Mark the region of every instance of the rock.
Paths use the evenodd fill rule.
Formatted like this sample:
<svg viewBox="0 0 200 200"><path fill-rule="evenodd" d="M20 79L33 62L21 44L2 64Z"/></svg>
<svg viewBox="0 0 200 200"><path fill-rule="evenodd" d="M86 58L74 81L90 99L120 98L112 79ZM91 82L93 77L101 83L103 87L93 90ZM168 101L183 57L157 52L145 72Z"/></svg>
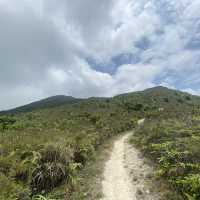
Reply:
<svg viewBox="0 0 200 200"><path fill-rule="evenodd" d="M146 194L150 194L150 190L146 190Z"/></svg>

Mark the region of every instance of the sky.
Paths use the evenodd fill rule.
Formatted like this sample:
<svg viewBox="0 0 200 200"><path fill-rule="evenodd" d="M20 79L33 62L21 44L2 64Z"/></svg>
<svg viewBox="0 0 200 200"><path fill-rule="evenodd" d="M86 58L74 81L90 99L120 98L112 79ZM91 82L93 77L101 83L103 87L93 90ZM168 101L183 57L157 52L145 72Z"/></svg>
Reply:
<svg viewBox="0 0 200 200"><path fill-rule="evenodd" d="M0 0L0 89L1 93L0 104L0 110L8 109L50 96L61 94L77 97L106 96L111 96L121 93L136 91L160 85L189 92L200 96L200 0L194 0L72 0Z"/></svg>

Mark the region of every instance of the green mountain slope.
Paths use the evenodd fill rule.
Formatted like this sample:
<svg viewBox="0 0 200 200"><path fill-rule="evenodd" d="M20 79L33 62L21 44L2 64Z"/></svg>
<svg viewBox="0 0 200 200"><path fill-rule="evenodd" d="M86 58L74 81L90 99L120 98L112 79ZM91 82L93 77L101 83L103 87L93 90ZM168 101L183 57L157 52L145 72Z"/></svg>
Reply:
<svg viewBox="0 0 200 200"><path fill-rule="evenodd" d="M56 107L65 104L69 104L76 103L80 101L81 101L81 99L77 99L73 97L69 96L59 95L55 96L53 96L39 101L28 104L23 106L17 107L17 108L5 111L1 111L0 114L10 114L22 112L29 112L40 109Z"/></svg>
<svg viewBox="0 0 200 200"><path fill-rule="evenodd" d="M103 98L75 99L72 97L59 96L53 97L20 107L10 111L0 117L0 199L14 200L15 199L31 199L33 195L42 194L52 199L95 199L94 194L88 192L86 196L84 196L86 192L81 190L82 187L88 187L85 179L80 179L79 174L84 168L88 162L96 159L96 150L111 137L130 129L137 128L137 120L143 118L148 122L172 120L167 124L179 122L186 124L192 129L192 122L197 123L200 116L200 97L162 87L157 87L143 91L119 95L112 98ZM173 140L173 131L161 137L162 132L162 128L159 128L159 122L152 126L158 135L154 135L152 129L148 132L148 123L146 126L145 132L148 145L146 148L151 148L151 142L165 142L164 140ZM144 140L144 137L136 137L138 146L144 148L141 144ZM198 126L195 126L195 135L190 133L189 137L198 136L199 132ZM187 144L184 148L184 139L181 147L187 152ZM194 144L200 146L198 139ZM180 132L177 137L182 137ZM189 195L193 194L189 191Z"/></svg>
<svg viewBox="0 0 200 200"><path fill-rule="evenodd" d="M189 108L194 105L199 105L200 103L200 97L196 96L183 92L166 88L166 87L159 86L142 91L118 95L112 98L97 98L93 97L88 99L78 99L73 97L61 95L54 96L35 102L9 110L5 111L1 111L0 114L10 114L24 112L30 112L32 111L46 108L46 109L64 105L76 103L80 103L84 100L86 104L97 101L98 102L110 101L113 103L118 103L116 102L123 104L134 104L138 103L143 104L144 108L148 109L154 106L159 107L165 107L173 110L175 108L181 108L179 107Z"/></svg>

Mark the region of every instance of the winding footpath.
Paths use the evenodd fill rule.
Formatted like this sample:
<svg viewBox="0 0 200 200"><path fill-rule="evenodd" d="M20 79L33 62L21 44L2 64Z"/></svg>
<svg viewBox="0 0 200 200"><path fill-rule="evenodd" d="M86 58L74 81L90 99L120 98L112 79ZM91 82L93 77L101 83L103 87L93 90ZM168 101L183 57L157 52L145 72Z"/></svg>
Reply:
<svg viewBox="0 0 200 200"><path fill-rule="evenodd" d="M151 177L153 169L145 163L139 151L129 144L128 139L132 133L130 132L116 140L114 144L113 149L110 155L110 159L106 162L104 170L104 178L102 182L103 197L102 200L160 200L159 196L152 193L146 184Z"/></svg>

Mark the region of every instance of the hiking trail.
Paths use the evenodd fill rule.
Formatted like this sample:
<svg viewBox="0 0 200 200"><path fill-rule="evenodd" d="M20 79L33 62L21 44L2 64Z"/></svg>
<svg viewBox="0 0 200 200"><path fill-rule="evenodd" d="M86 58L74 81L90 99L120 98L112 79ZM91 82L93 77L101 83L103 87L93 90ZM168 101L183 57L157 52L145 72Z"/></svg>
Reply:
<svg viewBox="0 0 200 200"><path fill-rule="evenodd" d="M150 180L153 172L153 168L146 164L145 163L143 158L140 152L135 148L129 144L128 140L132 133L131 131L117 139L114 143L112 151L109 159L105 164L103 175L104 177L102 183L103 196L102 200L158 200L160 199L158 195L153 194L150 190L147 185L148 180Z"/></svg>

